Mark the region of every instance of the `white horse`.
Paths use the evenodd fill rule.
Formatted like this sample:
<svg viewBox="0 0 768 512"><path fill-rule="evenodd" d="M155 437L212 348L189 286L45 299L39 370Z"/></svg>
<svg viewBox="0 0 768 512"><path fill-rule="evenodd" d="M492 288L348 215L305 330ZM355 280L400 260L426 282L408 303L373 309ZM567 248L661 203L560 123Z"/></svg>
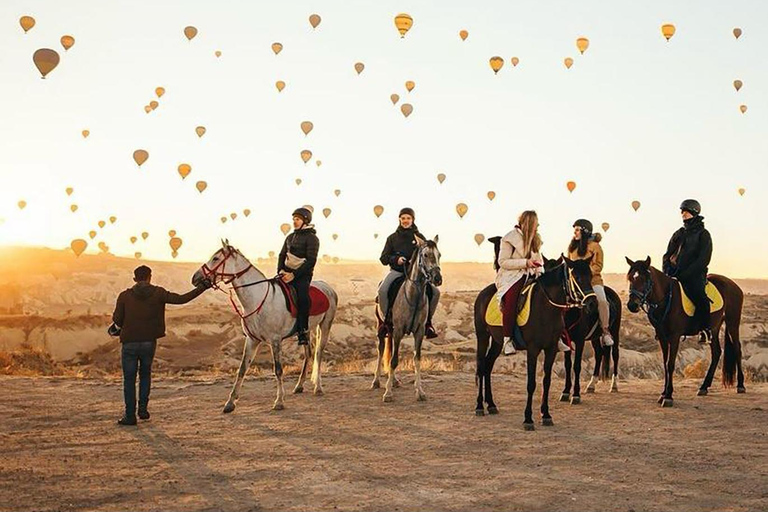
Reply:
<svg viewBox="0 0 768 512"><path fill-rule="evenodd" d="M258 269L238 250L230 245L227 240L222 240L222 247L192 276L192 283L196 284L208 278L217 289L221 284L232 285L229 291L232 304L241 319L245 340L241 363L231 393L222 412L227 413L234 411L244 377L252 362L258 346L263 342L269 343L272 351L274 370L277 381L277 396L272 410L283 410L284 403L283 370L281 360L281 342L293 333L296 320L286 308L285 296L274 278L268 278ZM311 344L304 347L304 359L301 371L294 393L302 393L311 356L311 346L315 347L311 381L314 385L314 395L322 395L321 368L324 350L338 306L338 294L324 281L313 281L312 286L316 287L328 298L329 308L325 313L310 317ZM243 311L238 309L232 297L233 290L239 301Z"/></svg>

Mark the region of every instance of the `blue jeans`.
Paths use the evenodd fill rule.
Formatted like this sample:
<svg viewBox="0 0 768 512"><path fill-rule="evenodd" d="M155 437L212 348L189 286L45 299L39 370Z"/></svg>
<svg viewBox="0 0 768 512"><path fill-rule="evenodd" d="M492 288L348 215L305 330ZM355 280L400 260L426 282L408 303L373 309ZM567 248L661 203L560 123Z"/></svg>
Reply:
<svg viewBox="0 0 768 512"><path fill-rule="evenodd" d="M132 342L122 344L122 365L124 385L125 415L130 418L136 415L136 377L139 373L139 409L145 409L148 403L151 384L151 369L156 347L156 341L147 341L145 342Z"/></svg>

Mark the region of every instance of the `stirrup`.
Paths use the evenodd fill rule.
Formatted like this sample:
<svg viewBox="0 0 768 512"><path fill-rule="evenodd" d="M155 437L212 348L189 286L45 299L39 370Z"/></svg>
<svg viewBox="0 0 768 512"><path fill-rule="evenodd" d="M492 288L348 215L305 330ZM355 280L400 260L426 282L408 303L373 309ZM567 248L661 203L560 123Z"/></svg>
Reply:
<svg viewBox="0 0 768 512"><path fill-rule="evenodd" d="M512 337L506 337L505 335L504 340L503 351L504 355L512 355L516 353L517 351L514 345L514 342Z"/></svg>

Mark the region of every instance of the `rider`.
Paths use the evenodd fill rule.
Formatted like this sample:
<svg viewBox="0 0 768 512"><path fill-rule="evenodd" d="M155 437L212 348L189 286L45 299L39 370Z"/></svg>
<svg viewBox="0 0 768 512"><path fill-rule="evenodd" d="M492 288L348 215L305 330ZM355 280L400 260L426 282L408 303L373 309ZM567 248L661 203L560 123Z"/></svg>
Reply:
<svg viewBox="0 0 768 512"><path fill-rule="evenodd" d="M513 330L516 323L518 298L525 283L530 277L535 277L543 272L543 259L540 251L542 240L538 233L538 218L535 211L530 210L520 213L517 226L502 238L497 261L499 268L495 281L501 301L501 307L503 320L504 354L508 355L516 353L513 338Z"/></svg>
<svg viewBox="0 0 768 512"><path fill-rule="evenodd" d="M693 199L686 199L680 206L681 213L683 220L683 226L673 234L668 245L667 251L663 257L663 269L666 274L679 280L688 296L695 305L694 322L701 333L699 343L706 344L711 341L710 318L710 302L705 292L708 268L711 258L713 247L711 236L704 226L700 203Z"/></svg>
<svg viewBox="0 0 768 512"><path fill-rule="evenodd" d="M389 304L388 296L389 288L397 278L403 276L410 259L417 247L416 237L426 240L415 224L415 213L412 208L406 207L399 211L399 225L395 232L388 236L380 258L381 264L390 266L390 270L379 286L378 293L379 307L386 320ZM426 326L425 335L428 339L436 338L437 334L432 324L432 319L437 307L440 296L440 291L436 286L430 283L426 290L429 303L429 308Z"/></svg>
<svg viewBox="0 0 768 512"><path fill-rule="evenodd" d="M614 342L609 330L610 322L610 307L606 296L604 284L601 274L604 258L600 242L602 237L600 233L593 233L593 224L587 219L577 219L573 225L574 235L568 247L568 258L574 260L583 260L591 258L590 265L592 276L591 284L598 302L598 312L603 334L601 339L603 346L612 346Z"/></svg>
<svg viewBox="0 0 768 512"><path fill-rule="evenodd" d="M287 236L278 259L278 272L283 282L292 284L297 294L297 309L298 345L309 345L309 314L311 305L309 291L311 283L319 249L319 241L312 223L312 212L306 207L296 208L292 215L294 231Z"/></svg>

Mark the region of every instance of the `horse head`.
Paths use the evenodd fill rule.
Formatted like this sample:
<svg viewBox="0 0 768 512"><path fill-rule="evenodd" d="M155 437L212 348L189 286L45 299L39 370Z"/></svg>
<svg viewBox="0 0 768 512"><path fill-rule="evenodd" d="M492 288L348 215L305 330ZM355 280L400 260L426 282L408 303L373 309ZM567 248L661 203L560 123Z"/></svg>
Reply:
<svg viewBox="0 0 768 512"><path fill-rule="evenodd" d="M220 283L228 284L233 280L246 272L252 265L239 250L232 246L227 239L221 239L222 247L215 252L208 261L197 270L192 277L192 284L196 286L204 279L210 279L211 283L216 286Z"/></svg>
<svg viewBox="0 0 768 512"><path fill-rule="evenodd" d="M442 277L440 265L440 260L441 254L437 245L440 237L436 235L433 240L426 240L416 237L417 245L417 258L414 259L414 264L419 264L421 271L426 277L428 281L436 286L442 286Z"/></svg>
<svg viewBox="0 0 768 512"><path fill-rule="evenodd" d="M627 279L629 283L629 298L627 303L627 307L630 312L637 313L646 304L653 289L653 282L651 272L651 259L649 255L645 260L633 261L627 257L624 257L630 268L627 274Z"/></svg>
<svg viewBox="0 0 768 512"><path fill-rule="evenodd" d="M573 304L580 307L586 304L589 299L596 300L591 282L592 278L591 267L592 256L586 259L582 259L572 260L563 256L564 261L567 269L566 288L568 300Z"/></svg>

